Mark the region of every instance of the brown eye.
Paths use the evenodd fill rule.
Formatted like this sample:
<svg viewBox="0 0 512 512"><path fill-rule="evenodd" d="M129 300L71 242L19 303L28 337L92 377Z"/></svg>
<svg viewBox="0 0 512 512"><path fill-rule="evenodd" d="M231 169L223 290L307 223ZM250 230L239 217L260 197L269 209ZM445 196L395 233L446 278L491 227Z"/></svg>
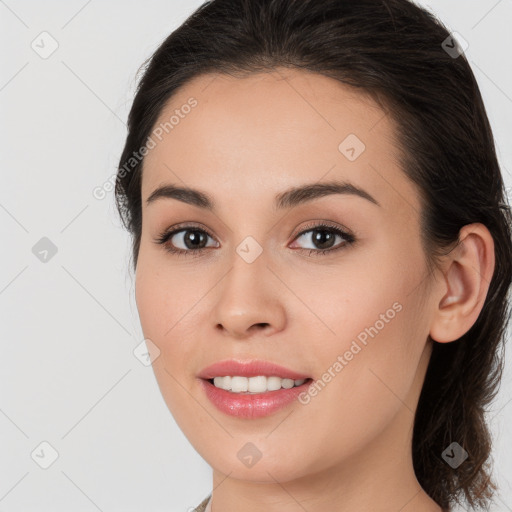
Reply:
<svg viewBox="0 0 512 512"><path fill-rule="evenodd" d="M314 253L322 253L322 254L335 251L343 248L347 245L352 244L355 240L354 236L338 228L322 224L313 226L308 229L301 232L295 239L295 241L302 240L304 244L309 244L309 247L301 247L302 250L309 250L309 254Z"/></svg>
<svg viewBox="0 0 512 512"><path fill-rule="evenodd" d="M207 241L208 235L204 231L196 229L186 229L175 233L171 238L177 238L173 245L180 244L185 247L180 247L183 249L190 249L195 250L199 249L204 248Z"/></svg>
<svg viewBox="0 0 512 512"><path fill-rule="evenodd" d="M155 242L164 246L167 251L171 253L182 254L194 253L196 254L213 245L207 246L208 238L213 238L208 232L201 228L194 226L190 226L188 227L179 227L165 232L156 239ZM214 242L213 247L216 246Z"/></svg>

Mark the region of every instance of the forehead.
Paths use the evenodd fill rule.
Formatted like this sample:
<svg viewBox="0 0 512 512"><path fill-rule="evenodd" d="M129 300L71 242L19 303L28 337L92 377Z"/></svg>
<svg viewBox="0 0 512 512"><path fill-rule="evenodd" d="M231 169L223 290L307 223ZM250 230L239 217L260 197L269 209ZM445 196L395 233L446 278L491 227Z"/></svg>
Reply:
<svg viewBox="0 0 512 512"><path fill-rule="evenodd" d="M399 152L393 119L367 94L333 79L316 73L280 68L272 72L253 74L241 78L220 74L207 74L196 77L178 90L163 108L151 135L155 145L145 157L142 185L143 201L160 185L170 183L202 189L222 199L241 195L265 202L287 187L329 179L343 179L365 188L390 206L399 207L408 194L410 203L415 201L415 189L398 167Z"/></svg>

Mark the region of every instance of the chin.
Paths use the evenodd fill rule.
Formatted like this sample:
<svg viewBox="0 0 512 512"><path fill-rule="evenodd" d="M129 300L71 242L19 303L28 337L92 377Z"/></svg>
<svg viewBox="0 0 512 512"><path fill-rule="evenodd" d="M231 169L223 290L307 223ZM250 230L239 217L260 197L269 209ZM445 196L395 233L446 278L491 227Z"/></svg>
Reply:
<svg viewBox="0 0 512 512"><path fill-rule="evenodd" d="M228 450L223 450L222 453L207 455L202 455L203 457L213 469L225 475L229 475L230 478L249 481L256 483L270 483L291 481L305 476L305 467L299 464L304 464L304 460L298 460L291 458L285 453L279 454L274 457L265 456L264 449L260 459L251 461L247 456L244 462L243 448L234 452L232 456L226 456ZM239 460L237 451L242 451L240 458L243 460Z"/></svg>

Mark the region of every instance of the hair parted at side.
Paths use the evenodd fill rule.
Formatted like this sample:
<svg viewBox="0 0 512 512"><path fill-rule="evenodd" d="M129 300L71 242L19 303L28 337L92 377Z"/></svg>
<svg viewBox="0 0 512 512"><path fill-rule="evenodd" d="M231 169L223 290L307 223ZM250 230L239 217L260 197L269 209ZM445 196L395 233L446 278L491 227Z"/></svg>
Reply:
<svg viewBox="0 0 512 512"><path fill-rule="evenodd" d="M179 88L195 77L208 72L223 73L238 77L285 67L318 73L338 80L374 97L395 122L403 172L417 185L422 203L422 236L428 265L436 265L438 256L458 242L459 231L466 224L481 222L489 229L495 243L495 269L483 309L473 327L458 340L450 343L435 343L415 417L413 437L413 463L417 479L428 494L444 509L464 498L471 507L487 508L496 488L491 475L491 436L483 413L497 393L502 374L505 331L510 315L509 293L512 277L512 219L496 154L493 136L477 83L464 54L455 58L443 49L442 44L451 34L435 16L407 0L213 0L204 3L179 27L170 34L147 62L129 114L127 140L120 159L115 189L116 204L122 220L133 239L133 268L136 269L142 229L141 182L144 160L136 161L127 173L126 164L139 149L145 145L165 104ZM443 460L442 453L454 440L466 450L468 458L454 469Z"/></svg>

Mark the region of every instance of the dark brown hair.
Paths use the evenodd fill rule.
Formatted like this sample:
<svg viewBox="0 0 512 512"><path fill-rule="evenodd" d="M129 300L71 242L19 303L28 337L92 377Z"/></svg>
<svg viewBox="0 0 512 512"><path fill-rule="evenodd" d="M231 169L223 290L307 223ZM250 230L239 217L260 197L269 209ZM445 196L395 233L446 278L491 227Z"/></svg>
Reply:
<svg viewBox="0 0 512 512"><path fill-rule="evenodd" d="M435 343L416 412L413 436L413 464L418 481L427 493L444 509L462 497L473 507L487 508L496 486L491 477L491 440L484 413L497 392L503 368L503 344L510 313L508 297L512 276L511 216L496 155L493 136L478 86L465 56L447 50L457 48L445 26L429 12L406 0L212 0L204 3L177 29L170 34L146 63L128 119L128 135L119 165L115 191L117 207L125 226L133 237L133 266L136 270L141 234L141 181L143 161L131 157L145 145L165 104L177 90L193 78L208 72L223 73L238 77L257 72L267 72L282 66L318 73L338 80L373 96L395 121L403 171L417 186L422 202L421 220L424 249L430 268L438 262L438 256L459 242L459 230L466 224L481 222L489 229L495 244L495 269L483 308L476 322L464 336L452 343ZM443 460L442 453L453 442L458 442L470 456L455 469Z"/></svg>

